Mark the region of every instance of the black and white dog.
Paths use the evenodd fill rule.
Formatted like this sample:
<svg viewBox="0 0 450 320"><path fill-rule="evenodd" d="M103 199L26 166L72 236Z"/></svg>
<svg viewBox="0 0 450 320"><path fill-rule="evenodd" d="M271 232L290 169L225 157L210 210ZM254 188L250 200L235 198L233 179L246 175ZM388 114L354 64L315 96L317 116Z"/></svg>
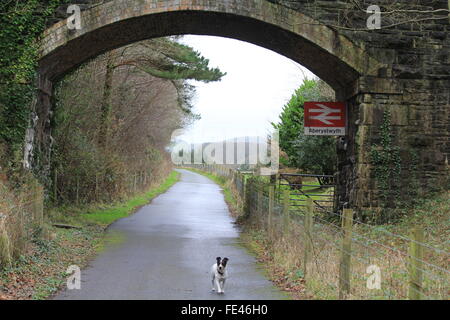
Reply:
<svg viewBox="0 0 450 320"><path fill-rule="evenodd" d="M224 293L224 288L225 282L228 276L226 268L227 263L229 259L225 257L225 258L221 259L221 257L217 257L216 260L217 262L211 267L212 287L212 291L215 291L216 287L217 289L217 293L222 294Z"/></svg>

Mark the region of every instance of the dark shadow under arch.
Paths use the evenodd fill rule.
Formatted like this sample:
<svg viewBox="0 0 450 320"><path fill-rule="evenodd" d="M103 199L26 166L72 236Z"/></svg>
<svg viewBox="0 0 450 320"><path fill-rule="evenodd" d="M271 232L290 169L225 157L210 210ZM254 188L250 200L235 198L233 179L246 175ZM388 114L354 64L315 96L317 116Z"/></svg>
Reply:
<svg viewBox="0 0 450 320"><path fill-rule="evenodd" d="M200 11L171 11L162 13L158 13L122 20L85 33L69 41L63 46L58 47L39 61L40 74L52 81L57 80L69 71L86 61L100 54L134 42L157 37L188 34L220 36L242 40L272 50L297 62L306 67L333 87L337 92L341 92L358 78L360 74L353 68L336 56L301 36L292 32L262 21L234 14ZM68 34L74 32L67 30Z"/></svg>

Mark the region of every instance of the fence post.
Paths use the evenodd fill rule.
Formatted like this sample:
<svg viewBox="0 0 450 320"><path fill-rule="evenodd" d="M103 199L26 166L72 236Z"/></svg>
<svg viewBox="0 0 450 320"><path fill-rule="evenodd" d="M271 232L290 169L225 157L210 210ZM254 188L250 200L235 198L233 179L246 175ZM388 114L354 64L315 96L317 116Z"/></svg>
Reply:
<svg viewBox="0 0 450 320"><path fill-rule="evenodd" d="M242 185L241 177L239 172L237 172L236 175L236 188L239 194L241 193L241 189Z"/></svg>
<svg viewBox="0 0 450 320"><path fill-rule="evenodd" d="M423 264L422 262L424 254L423 246L421 244L424 240L424 232L422 228L418 227L411 230L411 239L409 249L409 285L408 296L410 300L420 300L422 297L422 293L423 287L422 283L423 279Z"/></svg>
<svg viewBox="0 0 450 320"><path fill-rule="evenodd" d="M270 184L275 186L276 184L276 174L271 174L270 177Z"/></svg>
<svg viewBox="0 0 450 320"><path fill-rule="evenodd" d="M252 181L248 181L245 183L244 190L244 202L243 200L244 208L244 215L245 217L249 217L251 214L251 189L253 184Z"/></svg>
<svg viewBox="0 0 450 320"><path fill-rule="evenodd" d="M275 191L278 196L278 200L280 203L280 198L282 195L280 181L280 176L278 172L276 175L275 173Z"/></svg>
<svg viewBox="0 0 450 320"><path fill-rule="evenodd" d="M267 226L268 230L269 238L272 239L272 228L273 228L272 224L272 220L274 205L274 185L270 185L269 188L269 197L268 216Z"/></svg>
<svg viewBox="0 0 450 320"><path fill-rule="evenodd" d="M342 224L343 235L341 255L340 269L339 286L339 299L345 299L350 291L350 280L351 258L351 248L352 236L353 214L353 209L343 209Z"/></svg>
<svg viewBox="0 0 450 320"><path fill-rule="evenodd" d="M245 198L246 182L245 175L243 174L241 174L242 189L241 193L243 193L243 198L244 204L246 200Z"/></svg>
<svg viewBox="0 0 450 320"><path fill-rule="evenodd" d="M305 236L304 239L305 248L304 249L304 276L305 282L307 282L308 266L308 264L311 258L312 250L312 226L313 218L312 220L313 212L313 203L311 198L307 198L307 208L304 219Z"/></svg>
<svg viewBox="0 0 450 320"><path fill-rule="evenodd" d="M283 233L286 234L289 230L289 226L290 218L289 214L290 202L290 191L289 189L285 189L284 191L283 189Z"/></svg>
<svg viewBox="0 0 450 320"><path fill-rule="evenodd" d="M260 183L257 184L258 188L258 202L257 206L258 220L259 223L261 218L262 217L263 211L263 185Z"/></svg>

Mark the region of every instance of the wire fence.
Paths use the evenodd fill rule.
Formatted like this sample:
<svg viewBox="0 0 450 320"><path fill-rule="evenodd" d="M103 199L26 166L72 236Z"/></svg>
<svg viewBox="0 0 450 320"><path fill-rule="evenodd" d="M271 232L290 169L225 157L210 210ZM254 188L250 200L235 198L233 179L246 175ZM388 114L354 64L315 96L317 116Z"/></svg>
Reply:
<svg viewBox="0 0 450 320"><path fill-rule="evenodd" d="M101 170L91 175L82 173L76 174L57 167L53 168L51 176L51 186L48 186L47 193L49 198L55 206L68 204L75 205L84 205L92 203L105 202L109 202L118 199L124 199L133 195L142 190L146 190L152 185L162 180L171 169L169 163L163 163L158 166L158 170L148 167L144 169L126 170L119 170L113 174L107 174Z"/></svg>
<svg viewBox="0 0 450 320"><path fill-rule="evenodd" d="M227 178L244 204L243 210L249 222L264 232L273 251L273 256L297 271L304 280L307 293L316 298L333 299L448 299L450 272L449 268L450 256L447 243L443 243L439 248L425 241L425 231L419 226L411 229L408 235L400 234L387 230L384 225L372 225L358 221L354 216L352 209L345 209L341 212L334 212L330 206L324 206L317 196L325 194L333 199L333 192L325 187L318 188L317 193L306 192L278 180L284 178L278 176L266 177L256 176L251 172L241 172L222 165L193 165L194 168ZM298 206L298 202L302 202L302 206Z"/></svg>

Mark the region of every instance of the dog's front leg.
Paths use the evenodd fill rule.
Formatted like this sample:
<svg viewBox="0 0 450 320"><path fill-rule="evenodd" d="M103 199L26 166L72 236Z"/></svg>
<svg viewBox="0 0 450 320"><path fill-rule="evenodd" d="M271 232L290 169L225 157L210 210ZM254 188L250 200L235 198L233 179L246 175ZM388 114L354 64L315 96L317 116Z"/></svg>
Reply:
<svg viewBox="0 0 450 320"><path fill-rule="evenodd" d="M213 274L212 279L212 291L215 291L215 277Z"/></svg>
<svg viewBox="0 0 450 320"><path fill-rule="evenodd" d="M221 286L222 288L222 293L224 293L224 291L225 283L226 279L223 279L222 282Z"/></svg>
<svg viewBox="0 0 450 320"><path fill-rule="evenodd" d="M225 279L221 279L220 282L220 286L221 290L220 291L221 293L225 293Z"/></svg>
<svg viewBox="0 0 450 320"><path fill-rule="evenodd" d="M216 276L215 281L217 288L218 292L217 290L218 293L222 293L221 283L219 279L218 279Z"/></svg>

